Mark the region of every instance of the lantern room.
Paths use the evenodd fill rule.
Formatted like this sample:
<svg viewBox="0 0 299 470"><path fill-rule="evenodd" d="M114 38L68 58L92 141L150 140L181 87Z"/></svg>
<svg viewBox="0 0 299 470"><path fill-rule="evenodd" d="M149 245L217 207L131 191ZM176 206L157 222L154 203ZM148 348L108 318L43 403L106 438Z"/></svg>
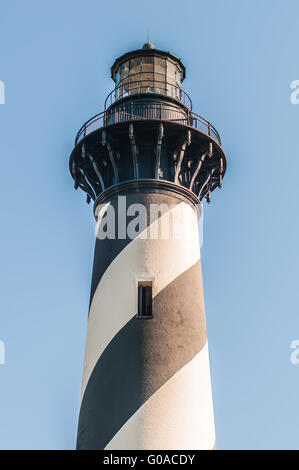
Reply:
<svg viewBox="0 0 299 470"><path fill-rule="evenodd" d="M150 43L146 43L142 49L125 54L116 60L111 69L111 76L115 83L115 91L114 89L112 100L108 101L108 106L114 102L137 94L146 94L163 95L182 102L191 109L191 103L186 95L181 88L181 84L185 77L185 68L180 59L168 52L158 50Z"/></svg>

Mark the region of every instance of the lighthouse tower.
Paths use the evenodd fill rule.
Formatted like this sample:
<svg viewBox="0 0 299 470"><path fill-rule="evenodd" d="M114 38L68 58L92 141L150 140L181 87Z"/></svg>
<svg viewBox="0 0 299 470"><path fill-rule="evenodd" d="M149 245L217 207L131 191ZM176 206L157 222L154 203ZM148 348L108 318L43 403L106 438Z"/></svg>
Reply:
<svg viewBox="0 0 299 470"><path fill-rule="evenodd" d="M70 169L75 185L87 193L87 202L93 201L97 228L83 375L77 443L77 449L137 450L182 449L215 449L215 437L212 396L202 280L198 226L203 197L210 201L212 191L221 186L226 167L226 160L217 131L207 120L193 112L191 100L181 87L186 74L182 61L171 53L162 51L147 43L140 49L125 54L116 60L110 70L116 87L106 99L104 111L87 121L78 132L70 159Z"/></svg>

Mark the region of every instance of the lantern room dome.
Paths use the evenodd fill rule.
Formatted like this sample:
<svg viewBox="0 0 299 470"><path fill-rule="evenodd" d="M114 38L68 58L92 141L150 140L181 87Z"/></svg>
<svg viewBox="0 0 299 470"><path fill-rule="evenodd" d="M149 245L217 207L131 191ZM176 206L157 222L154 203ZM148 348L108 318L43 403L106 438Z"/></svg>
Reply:
<svg viewBox="0 0 299 470"><path fill-rule="evenodd" d="M148 42L143 45L143 49L147 50L150 49L155 49L155 46L150 42Z"/></svg>

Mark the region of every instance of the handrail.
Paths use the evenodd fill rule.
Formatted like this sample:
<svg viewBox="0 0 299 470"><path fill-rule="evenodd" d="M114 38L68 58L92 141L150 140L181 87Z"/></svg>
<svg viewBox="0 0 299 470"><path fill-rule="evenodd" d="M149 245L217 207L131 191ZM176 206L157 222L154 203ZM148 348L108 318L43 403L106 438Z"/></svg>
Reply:
<svg viewBox="0 0 299 470"><path fill-rule="evenodd" d="M94 131L106 126L133 120L157 120L173 122L189 126L204 132L212 137L221 145L221 139L215 127L207 120L203 117L191 111L186 112L176 107L156 105L148 103L138 104L134 103L132 107L123 105L100 113L94 116L90 119L82 126L77 134L75 141L75 147L81 139Z"/></svg>
<svg viewBox="0 0 299 470"><path fill-rule="evenodd" d="M199 123L203 124L204 127L208 129L208 135L214 136L220 145L222 145L220 136L218 132L215 128L208 120L201 116L193 112L191 112L193 123L191 126L197 128L195 129L201 130L200 124Z"/></svg>
<svg viewBox="0 0 299 470"><path fill-rule="evenodd" d="M114 103L119 100L128 97L138 94L157 94L167 96L181 102L191 110L192 110L192 102L190 97L183 89L176 85L168 82L158 80L152 79L144 79L123 84L120 85L110 92L105 101L104 106L105 110Z"/></svg>
<svg viewBox="0 0 299 470"><path fill-rule="evenodd" d="M85 137L88 134L93 131L91 131L87 133L87 130L93 123L98 121L102 119L104 123L104 119L105 111L104 111L100 113L96 115L95 115L82 125L77 134L75 140L75 147L81 138ZM98 129L104 126L104 124L101 126L99 126L95 129L94 130ZM83 133L83 137L82 136Z"/></svg>

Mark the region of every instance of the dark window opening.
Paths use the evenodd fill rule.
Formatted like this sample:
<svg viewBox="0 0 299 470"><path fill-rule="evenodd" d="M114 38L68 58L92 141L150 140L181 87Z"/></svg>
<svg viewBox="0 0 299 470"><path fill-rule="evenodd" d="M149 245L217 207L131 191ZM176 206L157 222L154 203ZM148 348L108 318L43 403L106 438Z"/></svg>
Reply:
<svg viewBox="0 0 299 470"><path fill-rule="evenodd" d="M152 317L152 283L150 282L142 282L138 283L138 312L137 316L140 317Z"/></svg>

